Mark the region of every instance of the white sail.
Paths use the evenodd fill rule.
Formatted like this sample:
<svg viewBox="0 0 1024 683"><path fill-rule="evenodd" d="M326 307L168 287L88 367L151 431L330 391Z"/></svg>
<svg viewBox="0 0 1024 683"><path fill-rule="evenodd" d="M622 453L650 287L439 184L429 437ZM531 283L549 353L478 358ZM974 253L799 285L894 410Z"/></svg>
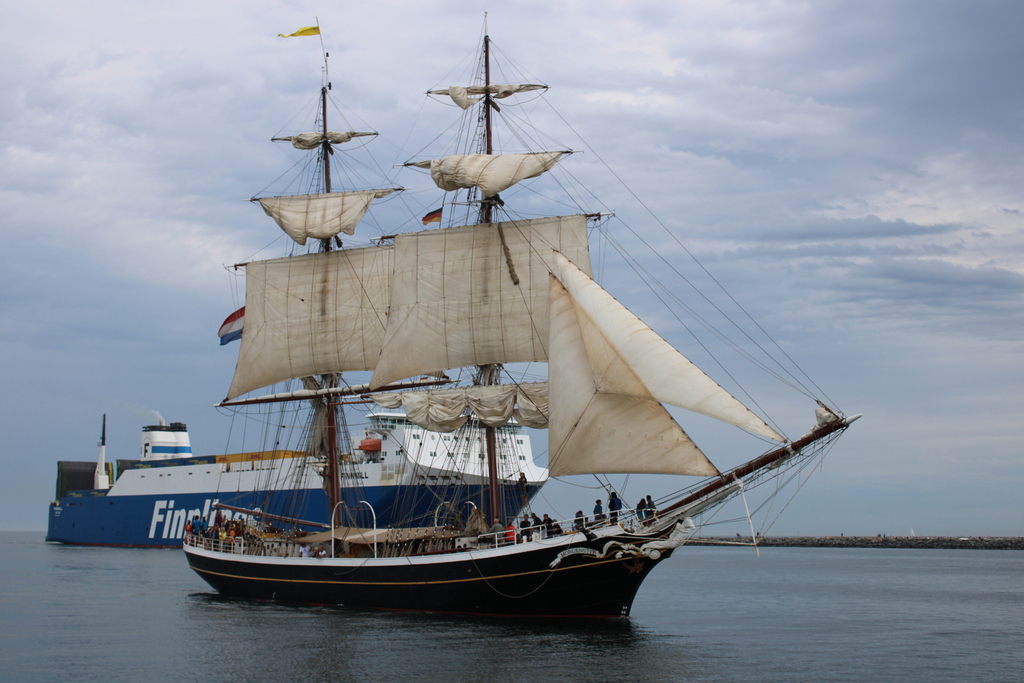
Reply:
<svg viewBox="0 0 1024 683"><path fill-rule="evenodd" d="M471 86L452 86L448 88L428 91L429 94L448 95L459 106L464 110L476 103L485 92L489 92L494 99L502 99L518 92L546 89L547 85L531 84L491 84L486 86L481 85Z"/></svg>
<svg viewBox="0 0 1024 683"><path fill-rule="evenodd" d="M577 267L562 255L556 255L557 277L570 295L592 369L596 390L653 399L708 416L781 443L786 440L675 349Z"/></svg>
<svg viewBox="0 0 1024 683"><path fill-rule="evenodd" d="M656 399L648 397L615 393L601 388L589 356L590 348L585 339L588 334L571 295L552 274L550 278L551 303L549 379L550 407L549 448L549 471L551 476L599 473L646 473L712 476L719 472ZM633 384L639 383L634 374Z"/></svg>
<svg viewBox="0 0 1024 683"><path fill-rule="evenodd" d="M552 168L562 156L570 152L559 151L522 154L489 155L485 154L451 155L442 158L411 163L407 165L430 169L431 176L438 188L447 191L476 187L482 191L485 197L491 197L522 180L538 176Z"/></svg>
<svg viewBox="0 0 1024 683"><path fill-rule="evenodd" d="M228 394L229 398L285 380L317 374L373 369L384 337L386 314L390 293L393 251L390 246L358 248L249 263L246 269L246 321L234 377Z"/></svg>
<svg viewBox="0 0 1024 683"><path fill-rule="evenodd" d="M281 142L289 142L297 149L306 151L314 149L322 145L325 140L333 144L340 144L345 143L356 137L373 136L378 134L375 132L358 132L354 131L336 132L329 131L325 133L321 132L313 132L301 133L296 135L277 138L272 138L272 141Z"/></svg>
<svg viewBox="0 0 1024 683"><path fill-rule="evenodd" d="M478 386L372 395L377 404L390 409L402 408L410 421L430 431L446 433L457 430L468 421L469 416L464 413L468 407L485 425L497 428L507 423L515 415L518 422L525 426L538 429L546 428L547 382L508 385ZM538 404L544 405L543 413Z"/></svg>
<svg viewBox="0 0 1024 683"><path fill-rule="evenodd" d="M461 367L498 363L547 361L548 273L555 267L554 250L562 253L584 272L590 272L585 216L579 215L467 226L397 235L395 242L394 277L384 345L370 385L376 388L404 378ZM498 227L502 230L520 284L512 284Z"/></svg>
<svg viewBox="0 0 1024 683"><path fill-rule="evenodd" d="M273 218L285 233L300 245L305 245L307 238L328 239L342 232L351 235L374 199L383 198L396 190L385 189L306 195L283 196L262 198L258 200L266 213Z"/></svg>

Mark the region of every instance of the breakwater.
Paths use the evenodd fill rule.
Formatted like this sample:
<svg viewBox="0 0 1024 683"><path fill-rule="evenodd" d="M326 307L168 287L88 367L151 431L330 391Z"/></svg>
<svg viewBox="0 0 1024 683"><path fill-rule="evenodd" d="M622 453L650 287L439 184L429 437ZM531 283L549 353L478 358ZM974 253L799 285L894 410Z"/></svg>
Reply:
<svg viewBox="0 0 1024 683"><path fill-rule="evenodd" d="M930 549L1024 550L1024 537L938 537L916 536L909 537L887 536L826 536L824 537L763 537L758 540L758 545L764 547L816 547L839 548L905 548ZM707 537L690 539L687 544L728 545L750 545L750 538L716 538Z"/></svg>

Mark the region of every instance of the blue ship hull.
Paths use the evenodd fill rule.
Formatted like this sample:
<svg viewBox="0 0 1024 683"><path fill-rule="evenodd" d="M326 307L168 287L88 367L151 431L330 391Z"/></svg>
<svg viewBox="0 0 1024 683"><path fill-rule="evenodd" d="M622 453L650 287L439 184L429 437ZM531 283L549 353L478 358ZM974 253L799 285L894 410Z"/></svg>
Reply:
<svg viewBox="0 0 1024 683"><path fill-rule="evenodd" d="M218 502L244 508L281 509L273 503L294 497L294 492L277 491L266 494L173 493L156 495L110 496L98 491L75 491L50 506L47 541L81 545L136 547L181 547L185 521L197 515L213 520L216 511L212 506ZM323 491L307 491L302 504L290 507L295 517L314 522L327 522L327 499ZM224 515L234 516L225 510Z"/></svg>
<svg viewBox="0 0 1024 683"><path fill-rule="evenodd" d="M47 540L66 544L133 547L181 547L185 522L197 515L211 520L216 513L214 505L219 503L247 509L255 509L322 524L329 524L329 506L326 494L320 488L300 491L277 491L254 493L218 492L147 495L107 495L101 491L73 491L50 506ZM343 489L344 507L348 514L343 523L353 526L374 527L374 517L362 500L372 505L377 527L400 526L432 526L439 505L446 501L464 510L468 500L479 501L463 487L448 490L422 486L379 486ZM506 495L505 519L512 518L522 505L515 495ZM530 486L527 494L531 499L540 486ZM223 510L225 517L237 517L241 514ZM505 486L509 494L514 494L515 486Z"/></svg>

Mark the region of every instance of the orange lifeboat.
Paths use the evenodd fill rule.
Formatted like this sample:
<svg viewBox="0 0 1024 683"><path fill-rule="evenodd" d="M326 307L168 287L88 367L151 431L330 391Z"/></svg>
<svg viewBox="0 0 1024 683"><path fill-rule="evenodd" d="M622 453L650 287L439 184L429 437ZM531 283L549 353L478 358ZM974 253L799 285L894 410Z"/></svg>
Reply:
<svg viewBox="0 0 1024 683"><path fill-rule="evenodd" d="M359 450L369 453L377 453L382 451L382 440L378 438L369 438L361 440L359 447Z"/></svg>

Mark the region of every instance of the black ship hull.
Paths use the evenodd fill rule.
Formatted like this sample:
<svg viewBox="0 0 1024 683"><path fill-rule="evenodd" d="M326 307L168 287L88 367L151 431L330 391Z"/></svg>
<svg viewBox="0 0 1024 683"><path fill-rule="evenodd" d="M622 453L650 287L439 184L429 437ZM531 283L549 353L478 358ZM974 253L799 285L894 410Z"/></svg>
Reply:
<svg viewBox="0 0 1024 683"><path fill-rule="evenodd" d="M620 534L588 540L581 533L561 538L489 549L477 549L433 555L376 559L327 559L260 557L212 551L185 545L190 566L217 591L225 596L314 604L327 604L376 609L504 616L561 617L628 617L637 589L656 564L671 554L672 547L644 552L642 545L657 538Z"/></svg>

